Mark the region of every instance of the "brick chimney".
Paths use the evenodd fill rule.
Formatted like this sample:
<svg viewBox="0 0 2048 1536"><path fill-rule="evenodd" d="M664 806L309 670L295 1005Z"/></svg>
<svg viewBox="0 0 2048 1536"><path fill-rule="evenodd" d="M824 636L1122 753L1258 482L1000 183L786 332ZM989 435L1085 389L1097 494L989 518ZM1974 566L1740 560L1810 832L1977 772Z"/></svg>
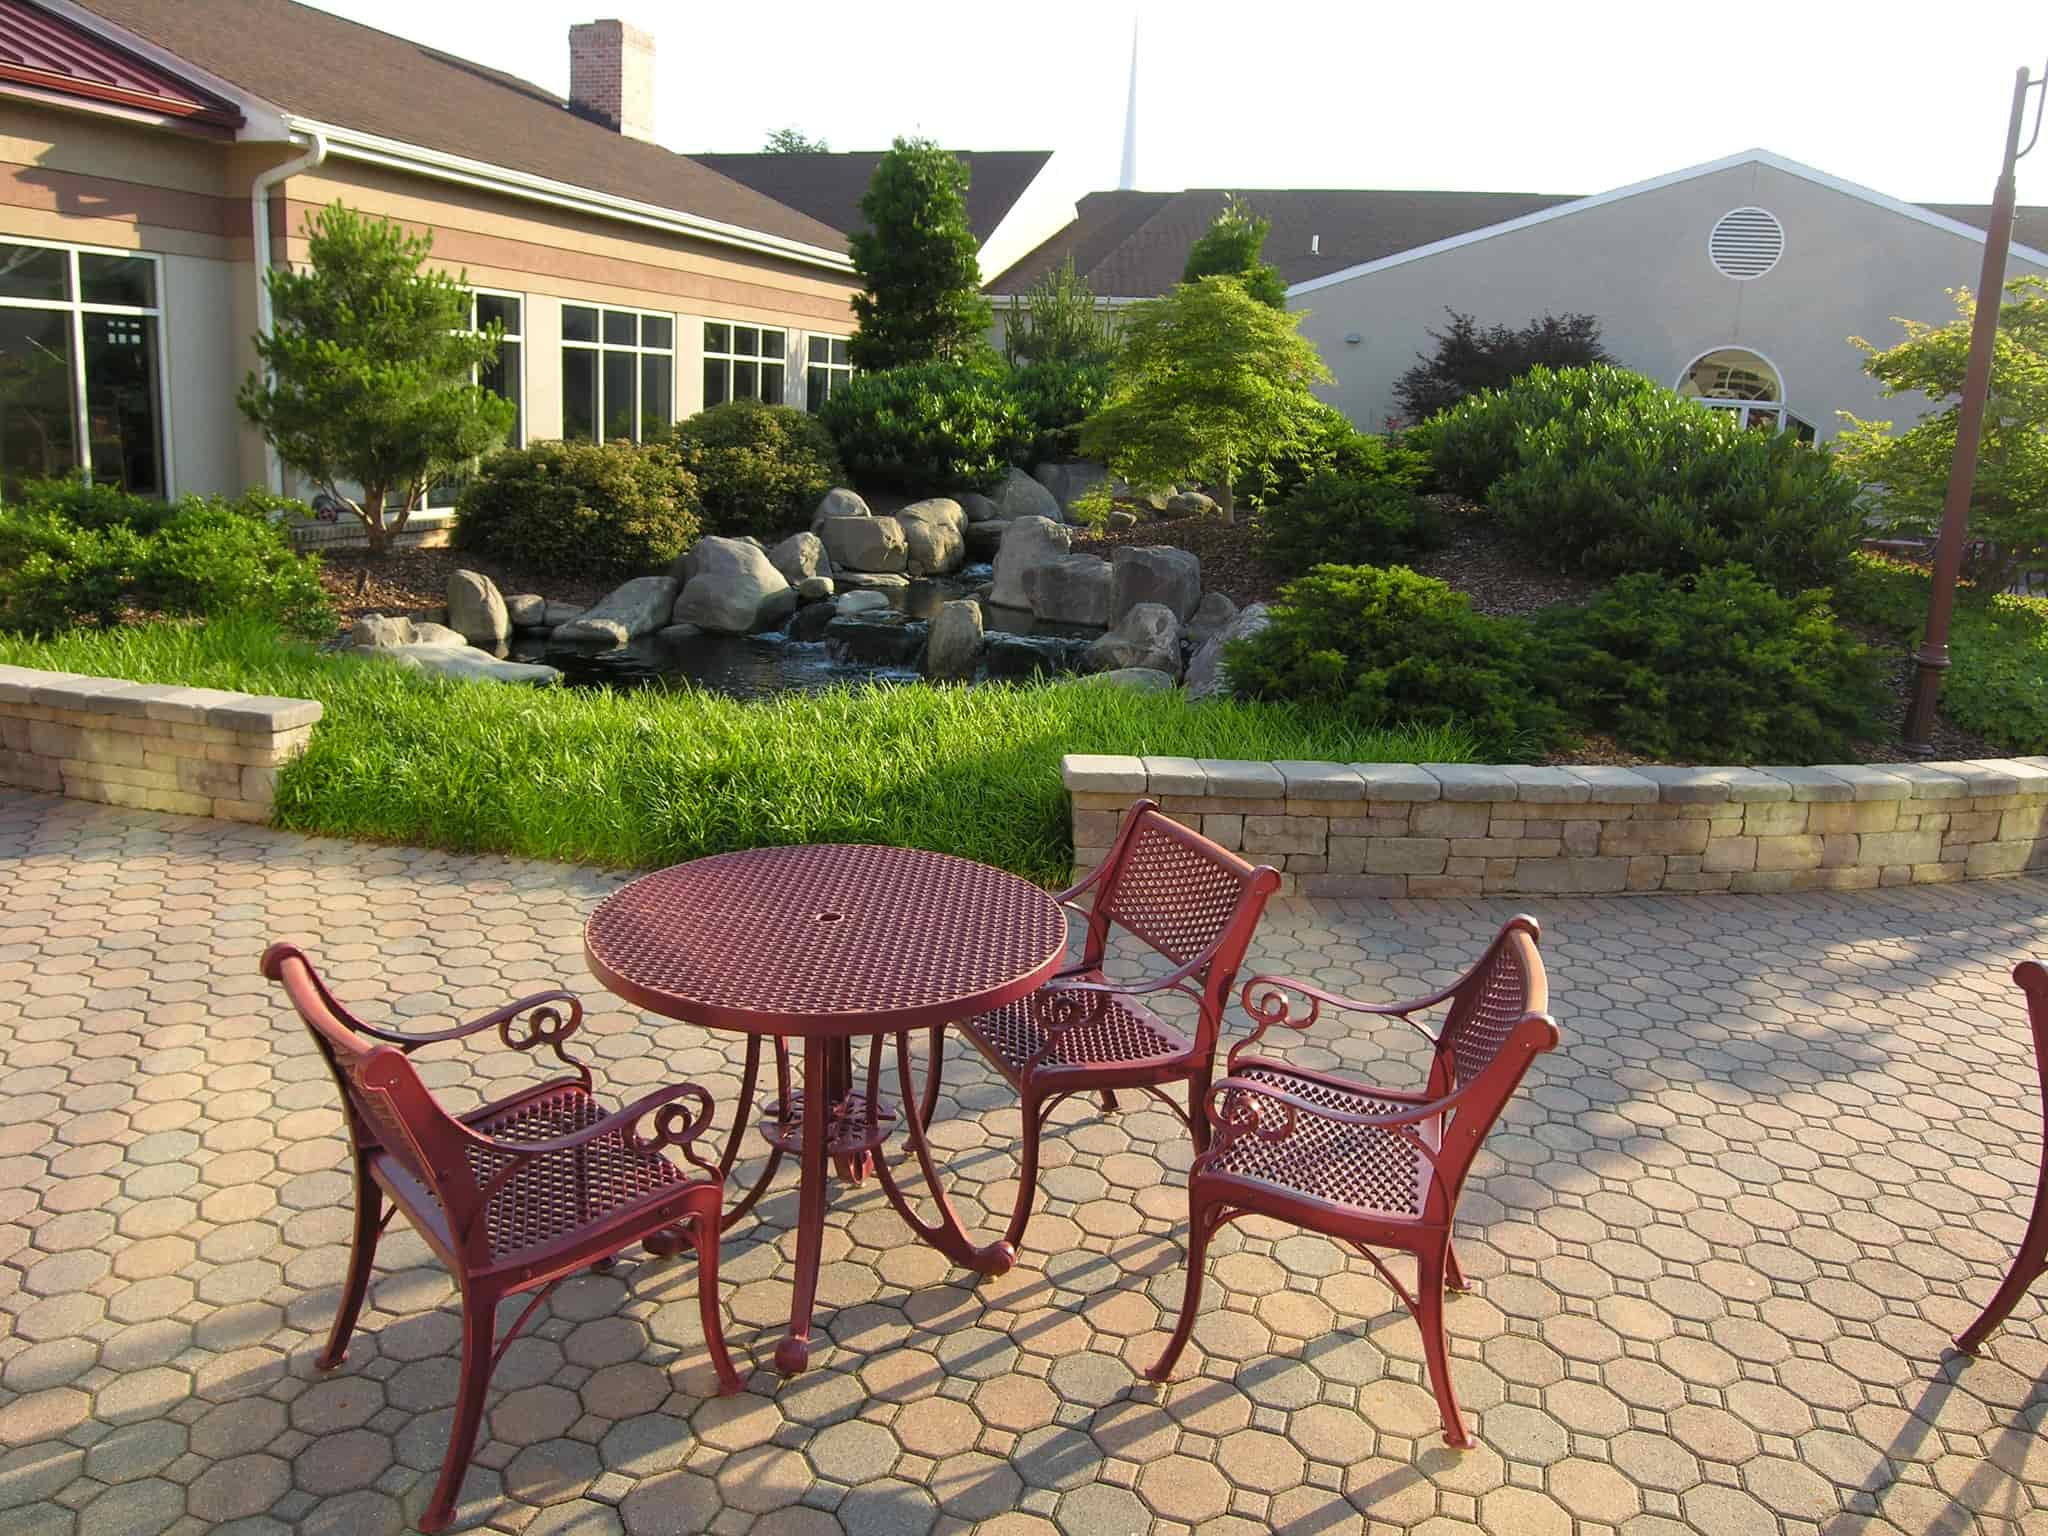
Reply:
<svg viewBox="0 0 2048 1536"><path fill-rule="evenodd" d="M654 140L654 41L651 36L612 18L574 25L570 29L570 105L574 111L630 137L649 142Z"/></svg>

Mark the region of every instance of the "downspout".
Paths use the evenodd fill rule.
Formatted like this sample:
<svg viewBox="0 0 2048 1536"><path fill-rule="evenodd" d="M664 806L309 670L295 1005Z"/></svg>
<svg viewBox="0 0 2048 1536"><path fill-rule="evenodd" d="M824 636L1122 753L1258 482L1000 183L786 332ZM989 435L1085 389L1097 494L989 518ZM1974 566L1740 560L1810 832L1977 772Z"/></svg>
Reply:
<svg viewBox="0 0 2048 1536"><path fill-rule="evenodd" d="M258 174L252 185L251 198L254 273L256 285L258 334L267 338L272 332L274 318L268 282L271 263L270 193L290 177L320 166L328 155L326 136L317 130L309 130L310 145L304 154ZM265 440L266 486L274 495L284 493L283 470L274 446Z"/></svg>

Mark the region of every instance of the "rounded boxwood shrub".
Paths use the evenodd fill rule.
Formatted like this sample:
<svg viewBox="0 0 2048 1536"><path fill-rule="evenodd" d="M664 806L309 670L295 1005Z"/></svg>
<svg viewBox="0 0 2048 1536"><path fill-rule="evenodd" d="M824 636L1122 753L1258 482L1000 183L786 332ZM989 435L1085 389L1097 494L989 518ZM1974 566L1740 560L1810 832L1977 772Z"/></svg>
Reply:
<svg viewBox="0 0 2048 1536"><path fill-rule="evenodd" d="M1316 400L1299 415L1282 446L1244 467L1236 478L1236 498L1257 509L1269 510L1319 473L1333 473L1355 478L1388 481L1420 492L1432 478L1429 457L1400 439L1360 432L1340 410Z"/></svg>
<svg viewBox="0 0 2048 1536"><path fill-rule="evenodd" d="M1015 366L1006 377L1007 387L1023 414L1028 440L1019 457L1024 464L1074 460L1081 456L1079 433L1081 422L1100 409L1110 395L1111 369L1107 363L1048 359Z"/></svg>
<svg viewBox="0 0 2048 1536"><path fill-rule="evenodd" d="M291 546L283 525L271 515L281 500L258 492L236 500L190 497L183 499L157 533L146 541L135 577L141 604L167 613L218 616L241 613L256 616L290 634L317 639L334 635L338 622L336 611L319 580L317 559L299 554Z"/></svg>
<svg viewBox="0 0 2048 1536"><path fill-rule="evenodd" d="M618 442L599 444L548 441L488 458L458 499L451 542L458 549L491 557L535 571L608 578L637 576L665 568L695 540L700 530L696 482L670 448Z"/></svg>
<svg viewBox="0 0 2048 1536"><path fill-rule="evenodd" d="M934 363L857 374L832 392L820 413L852 478L861 486L921 493L989 490L1027 449L1031 434L1024 412L999 369L976 364Z"/></svg>
<svg viewBox="0 0 2048 1536"><path fill-rule="evenodd" d="M678 424L671 439L678 462L695 477L704 532L723 535L757 535L765 538L803 527L824 494L844 478L832 435L818 419L794 407L741 399L714 406Z"/></svg>
<svg viewBox="0 0 2048 1536"><path fill-rule="evenodd" d="M1397 562L1443 544L1446 533L1440 512L1412 489L1391 480L1356 477L1326 470L1313 476L1263 515L1261 522L1267 559L1284 572L1299 574L1321 564L1379 565Z"/></svg>
<svg viewBox="0 0 2048 1536"><path fill-rule="evenodd" d="M1322 565L1282 587L1265 630L1232 642L1225 658L1235 690L1247 697L1287 700L1342 712L1366 725L1457 725L1471 732L1481 759L1516 761L1538 751L1556 736L1562 721L1535 682L1526 625L1475 613L1465 595L1405 567Z"/></svg>
<svg viewBox="0 0 2048 1536"><path fill-rule="evenodd" d="M135 570L141 564L146 536L119 522L98 526L81 526L52 511L16 505L0 506L0 630L47 636L78 625L108 626L117 622L130 601Z"/></svg>
<svg viewBox="0 0 2048 1536"><path fill-rule="evenodd" d="M1525 435L1558 419L1588 411L1605 412L1621 419L1672 393L1644 375L1614 366L1596 366L1558 369L1534 366L1503 388L1480 391L1411 430L1409 441L1430 458L1438 485L1471 501L1484 501L1495 482L1519 463L1519 448Z"/></svg>
<svg viewBox="0 0 2048 1536"><path fill-rule="evenodd" d="M1825 589L1782 595L1738 563L1679 577L1643 573L1622 577L1586 608L1551 610L1537 619L1537 632L1547 644L1554 684L1577 723L1611 733L1628 748L1651 755L1712 763L1845 761L1855 740L1874 734L1885 697L1882 662L1834 619Z"/></svg>

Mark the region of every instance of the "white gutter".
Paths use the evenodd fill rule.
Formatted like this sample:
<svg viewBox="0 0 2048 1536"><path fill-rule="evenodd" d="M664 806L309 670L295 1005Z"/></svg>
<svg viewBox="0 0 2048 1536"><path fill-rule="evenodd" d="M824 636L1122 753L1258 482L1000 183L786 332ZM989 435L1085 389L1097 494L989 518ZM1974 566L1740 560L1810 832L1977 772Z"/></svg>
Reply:
<svg viewBox="0 0 2048 1536"><path fill-rule="evenodd" d="M305 153L259 174L252 183L251 202L254 271L256 286L258 334L266 338L272 334L274 318L268 281L271 265L271 228L269 194L290 177L322 165L330 148L321 131L310 131L310 145ZM274 446L265 440L266 485L275 495L284 493L282 468Z"/></svg>
<svg viewBox="0 0 2048 1536"><path fill-rule="evenodd" d="M330 124L291 117L289 127L326 145L334 157L359 161L613 220L823 267L837 273L852 273L851 259L845 253L562 182Z"/></svg>

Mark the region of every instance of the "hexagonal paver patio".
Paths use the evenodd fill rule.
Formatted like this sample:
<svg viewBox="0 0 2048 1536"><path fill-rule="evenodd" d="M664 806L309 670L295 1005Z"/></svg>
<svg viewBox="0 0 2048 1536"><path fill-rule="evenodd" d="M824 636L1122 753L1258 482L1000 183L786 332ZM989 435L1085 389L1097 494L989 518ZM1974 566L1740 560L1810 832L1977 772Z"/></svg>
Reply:
<svg viewBox="0 0 2048 1536"><path fill-rule="evenodd" d="M843 1191L828 1226L814 1369L786 1384L764 1368L780 1332L794 1195L785 1185L726 1247L726 1304L749 1392L715 1399L684 1261L635 1261L562 1287L504 1361L464 1500L467 1524L507 1532L1001 1533L1240 1532L1650 1536L2048 1530L2048 1322L2031 1297L1977 1362L1956 1360L1946 1342L1991 1291L2026 1220L2039 1119L2011 962L2048 949L2048 880L1840 895L1537 901L1564 1036L1495 1133L1465 1202L1461 1252L1480 1289L1450 1307L1455 1371L1481 1447L1459 1455L1441 1447L1415 1329L1371 1272L1325 1241L1255 1224L1220 1239L1209 1302L1177 1382L1156 1390L1140 1378L1180 1297L1184 1134L1157 1108L1068 1106L1047 1144L1046 1197L1017 1270L977 1286L913 1243L872 1188ZM557 978L586 995L588 1038L614 1097L685 1075L733 1095L738 1053L725 1040L616 1006L580 965L581 918L617 878L571 867L335 842L0 792L0 1532L397 1532L421 1506L446 1439L456 1338L450 1286L415 1237L394 1233L347 1366L324 1378L312 1365L342 1275L349 1224L342 1133L331 1082L254 967L269 938L297 938L364 1013L433 1027ZM1507 909L1488 903L1280 903L1268 914L1253 961L1377 998L1422 993L1478 951ZM991 1078L956 1059L939 1136L965 1220L986 1232L1010 1200L1016 1113ZM1408 1043L1360 1021L1304 1040L1301 1060L1368 1075L1417 1071ZM431 1080L458 1103L504 1088L523 1063L506 1052L441 1048Z"/></svg>

